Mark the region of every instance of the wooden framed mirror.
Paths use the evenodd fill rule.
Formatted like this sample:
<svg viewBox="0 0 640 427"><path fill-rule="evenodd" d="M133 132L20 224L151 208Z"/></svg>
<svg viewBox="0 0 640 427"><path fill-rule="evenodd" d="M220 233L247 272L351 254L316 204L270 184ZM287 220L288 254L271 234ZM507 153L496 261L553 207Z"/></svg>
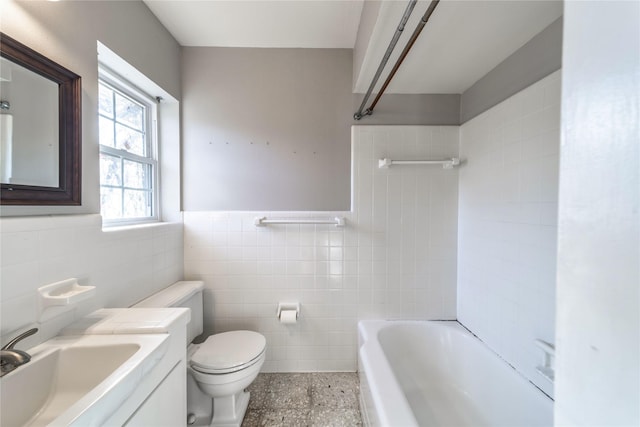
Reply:
<svg viewBox="0 0 640 427"><path fill-rule="evenodd" d="M81 77L1 32L0 34L0 178L1 184L0 205L81 205Z"/></svg>

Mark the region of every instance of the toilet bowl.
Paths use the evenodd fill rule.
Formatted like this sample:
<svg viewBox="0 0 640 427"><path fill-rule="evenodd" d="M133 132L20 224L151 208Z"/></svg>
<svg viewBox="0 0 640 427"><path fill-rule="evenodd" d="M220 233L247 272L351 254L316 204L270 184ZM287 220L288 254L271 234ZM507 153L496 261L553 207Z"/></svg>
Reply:
<svg viewBox="0 0 640 427"><path fill-rule="evenodd" d="M265 360L266 341L263 335L252 331L240 330L211 335L201 344L190 344L187 351L189 384L195 383L198 389L189 386L187 425L208 425L214 427L240 427L249 402L250 393L244 390L255 380ZM192 282L178 282L140 302L134 307L187 307L192 309L191 320L188 326L188 336L189 342L202 333L202 293L203 283L198 281Z"/></svg>
<svg viewBox="0 0 640 427"><path fill-rule="evenodd" d="M188 369L189 374L193 376L200 390L213 399L213 415L210 425L215 426L240 425L248 406L250 394L243 390L253 382L259 373L265 357L265 340L262 335L251 331L234 331L209 336L203 344L190 345Z"/></svg>

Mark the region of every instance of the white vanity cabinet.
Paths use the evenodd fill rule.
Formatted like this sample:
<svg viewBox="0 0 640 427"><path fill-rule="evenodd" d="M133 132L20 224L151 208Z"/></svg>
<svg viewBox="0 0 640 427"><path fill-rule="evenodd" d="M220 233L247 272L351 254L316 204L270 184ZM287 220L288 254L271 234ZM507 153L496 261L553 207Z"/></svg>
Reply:
<svg viewBox="0 0 640 427"><path fill-rule="evenodd" d="M184 375L186 372L186 363L180 362L158 386L129 419L124 425L127 427L169 427L184 426L186 423L186 415L187 411L186 406L179 397L186 395L186 381Z"/></svg>
<svg viewBox="0 0 640 427"><path fill-rule="evenodd" d="M186 404L187 390L187 360L186 356L187 342L187 334L186 327L190 319L190 310L185 308L131 308L127 309L101 309L62 330L64 335L95 335L106 334L121 335L134 334L138 335L157 334L169 334L167 350L152 368L142 373L142 377L123 403L100 425L107 426L152 427L175 427L186 426L187 408Z"/></svg>

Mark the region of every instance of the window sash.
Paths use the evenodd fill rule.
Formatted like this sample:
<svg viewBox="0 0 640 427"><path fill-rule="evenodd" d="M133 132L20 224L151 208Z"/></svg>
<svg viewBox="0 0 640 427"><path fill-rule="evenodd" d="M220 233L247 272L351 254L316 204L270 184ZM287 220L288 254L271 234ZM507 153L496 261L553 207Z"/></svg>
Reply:
<svg viewBox="0 0 640 427"><path fill-rule="evenodd" d="M108 184L100 182L100 189L107 188L120 190L120 211L121 217L117 218L110 218L105 216L104 220L109 223L120 224L128 222L136 222L152 220L158 218L157 209L157 199L154 194L157 194L157 185L154 185L154 171L157 167L157 160L135 155L124 150L114 149L110 147L101 146L100 154L105 154L118 160L118 168L119 184ZM150 199L147 208L149 215L145 216L131 217L124 216L125 212L125 200L127 195L127 191L146 193ZM126 180L125 163L127 161L151 167L143 181L147 181L141 186L136 186L128 185Z"/></svg>
<svg viewBox="0 0 640 427"><path fill-rule="evenodd" d="M157 121L156 105L153 99L136 88L119 79L116 74L101 67L100 72L99 84L103 85L113 91L111 107L113 111L112 117L105 115L99 107L98 116L104 118L112 123L113 140L116 145L116 125L123 126L142 135L144 147L143 151L145 155L141 155L131 151L106 145L100 144L100 153L119 159L119 165L120 185L103 183L101 171L100 183L101 195L101 212L102 210L102 195L103 189L115 189L120 190L121 197L120 212L121 217L115 218L103 218L103 225L108 226L126 225L136 223L159 221L160 217L159 212L159 173L158 168L156 131ZM137 129L126 121L118 119L115 102L116 93L133 103L141 105L144 110L142 128ZM146 193L150 204L146 209L150 215L137 217L124 217L125 211L125 199L128 191ZM134 187L126 185L124 168L125 160L144 165L150 169L146 178L146 187Z"/></svg>

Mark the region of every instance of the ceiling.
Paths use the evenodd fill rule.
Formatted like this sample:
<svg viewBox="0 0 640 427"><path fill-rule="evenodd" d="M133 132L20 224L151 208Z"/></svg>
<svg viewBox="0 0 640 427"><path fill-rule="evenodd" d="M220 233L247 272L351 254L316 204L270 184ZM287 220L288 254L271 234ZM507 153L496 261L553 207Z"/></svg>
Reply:
<svg viewBox="0 0 640 427"><path fill-rule="evenodd" d="M256 47L267 48L354 48L363 2L359 0L294 0L290 1L274 0L216 0L212 1L200 0L144 0L145 3L182 46Z"/></svg>
<svg viewBox="0 0 640 427"><path fill-rule="evenodd" d="M388 93L461 93L541 31L562 15L562 0L528 0L442 0L387 90ZM182 46L199 46L285 48L354 48L364 2L360 0L213 0L143 0L146 4ZM354 92L364 93L372 78L407 5L406 0L386 0L381 2L366 48L362 64L354 82ZM381 79L382 82L429 4L429 0L419 0Z"/></svg>

